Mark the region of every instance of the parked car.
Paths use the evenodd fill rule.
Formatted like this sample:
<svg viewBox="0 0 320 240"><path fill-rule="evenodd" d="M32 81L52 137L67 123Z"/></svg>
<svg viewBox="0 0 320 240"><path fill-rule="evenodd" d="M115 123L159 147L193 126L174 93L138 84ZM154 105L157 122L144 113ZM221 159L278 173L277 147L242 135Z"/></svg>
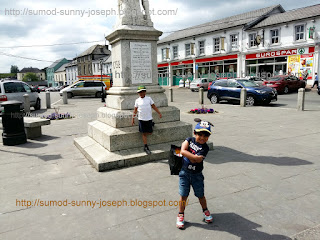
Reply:
<svg viewBox="0 0 320 240"><path fill-rule="evenodd" d="M278 92L286 94L290 92L291 91L295 91L299 89L300 88L305 88L306 84L307 83L303 80L301 80L295 76L289 75L277 75L279 76L275 76L263 82L263 85L271 87L276 89L277 91Z"/></svg>
<svg viewBox="0 0 320 240"><path fill-rule="evenodd" d="M242 88L246 88L247 92L247 105L252 106L259 103L264 104L268 104L272 101L277 101L277 91L272 88L264 86L260 86L254 82L250 80L246 79L225 79L223 80L218 80L213 84L209 87L207 96L211 102L214 104L218 103L222 100L233 101L240 101L240 94Z"/></svg>
<svg viewBox="0 0 320 240"><path fill-rule="evenodd" d="M63 92L67 92L68 99L69 98L71 98L75 96L88 96L92 95L96 97L101 97L102 95L102 87L105 95L106 86L104 82L100 81L79 81L67 87L63 88L60 92L60 95L61 97Z"/></svg>
<svg viewBox="0 0 320 240"><path fill-rule="evenodd" d="M213 80L212 79L204 78L197 78L192 81L191 80L190 87L191 91L199 91L200 88L203 88L204 90L208 90L209 83L213 82Z"/></svg>
<svg viewBox="0 0 320 240"><path fill-rule="evenodd" d="M318 93L320 96L320 86L319 84L317 88L318 89Z"/></svg>
<svg viewBox="0 0 320 240"><path fill-rule="evenodd" d="M24 109L24 95L28 93L30 101L30 106L35 108L33 109L38 110L41 108L41 100L37 92L34 88L32 88L27 84L21 81L15 80L1 80L0 83L0 103L2 103L6 101L15 100L22 102L21 109ZM0 110L3 111L3 107L1 107Z"/></svg>
<svg viewBox="0 0 320 240"><path fill-rule="evenodd" d="M46 86L39 86L38 88L40 92L45 92L47 88Z"/></svg>

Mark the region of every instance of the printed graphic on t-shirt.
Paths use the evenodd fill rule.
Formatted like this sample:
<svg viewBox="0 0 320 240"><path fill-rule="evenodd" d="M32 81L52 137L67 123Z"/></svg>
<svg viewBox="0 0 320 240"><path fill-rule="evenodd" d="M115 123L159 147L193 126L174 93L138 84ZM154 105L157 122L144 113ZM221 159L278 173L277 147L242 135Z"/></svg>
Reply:
<svg viewBox="0 0 320 240"><path fill-rule="evenodd" d="M187 138L189 139L185 139L189 142L189 146L188 151L195 155L202 156L205 158L209 150L209 149L206 143L202 145L197 143L195 139L196 138ZM183 164L183 168L189 170L190 172L197 173L201 172L203 169L203 161L200 163L192 163L188 158L184 157L183 156L184 161Z"/></svg>

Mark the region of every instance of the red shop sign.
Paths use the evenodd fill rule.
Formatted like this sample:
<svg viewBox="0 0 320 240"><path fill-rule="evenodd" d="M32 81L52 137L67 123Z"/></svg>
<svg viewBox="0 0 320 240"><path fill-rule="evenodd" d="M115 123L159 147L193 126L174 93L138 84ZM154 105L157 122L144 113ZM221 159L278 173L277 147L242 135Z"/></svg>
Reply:
<svg viewBox="0 0 320 240"><path fill-rule="evenodd" d="M283 50L268 52L261 53L251 54L246 55L246 59L250 59L265 58L276 57L285 56L294 55L298 54L298 53L297 49L291 49L289 50Z"/></svg>

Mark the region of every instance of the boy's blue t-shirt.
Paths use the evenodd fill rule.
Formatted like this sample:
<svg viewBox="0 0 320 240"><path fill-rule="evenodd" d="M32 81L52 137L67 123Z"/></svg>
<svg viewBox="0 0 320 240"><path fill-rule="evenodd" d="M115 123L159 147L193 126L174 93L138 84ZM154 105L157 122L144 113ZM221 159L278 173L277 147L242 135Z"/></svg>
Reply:
<svg viewBox="0 0 320 240"><path fill-rule="evenodd" d="M201 144L197 143L195 138L194 137L190 137L185 140L189 142L189 146L188 151L195 155L203 155L205 158L209 150L209 148L207 144ZM192 163L187 157L183 157L183 164L182 169L191 173L200 173L203 169L203 161L200 163Z"/></svg>

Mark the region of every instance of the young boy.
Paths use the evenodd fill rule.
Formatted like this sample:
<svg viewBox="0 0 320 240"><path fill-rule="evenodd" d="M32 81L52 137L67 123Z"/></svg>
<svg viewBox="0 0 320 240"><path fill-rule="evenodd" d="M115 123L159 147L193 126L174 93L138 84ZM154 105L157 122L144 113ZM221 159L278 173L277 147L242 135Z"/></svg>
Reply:
<svg viewBox="0 0 320 240"><path fill-rule="evenodd" d="M152 153L151 152L148 147L147 142L147 136L152 134L153 130L153 127L152 108L159 114L159 118L162 118L162 115L158 109L155 105L151 97L146 96L146 90L145 86L139 86L137 92L138 93L140 97L135 101L135 106L132 119L132 127L134 124L134 119L138 111L139 129L139 130L142 134L142 137L144 145L144 150L148 155Z"/></svg>
<svg viewBox="0 0 320 240"><path fill-rule="evenodd" d="M209 150L207 143L208 139L211 134L211 130L210 123L204 121L200 121L196 126L194 132L195 137L188 138L182 143L181 152L183 156L183 165L181 170L179 174L179 191L180 197L179 212L176 224L177 228L182 229L184 228L184 216L185 204L189 195L191 185L193 189L195 196L198 197L200 203L203 210L204 217L205 223L211 223L213 219L207 207L206 199L204 195L204 177L202 173L203 167L203 162Z"/></svg>

